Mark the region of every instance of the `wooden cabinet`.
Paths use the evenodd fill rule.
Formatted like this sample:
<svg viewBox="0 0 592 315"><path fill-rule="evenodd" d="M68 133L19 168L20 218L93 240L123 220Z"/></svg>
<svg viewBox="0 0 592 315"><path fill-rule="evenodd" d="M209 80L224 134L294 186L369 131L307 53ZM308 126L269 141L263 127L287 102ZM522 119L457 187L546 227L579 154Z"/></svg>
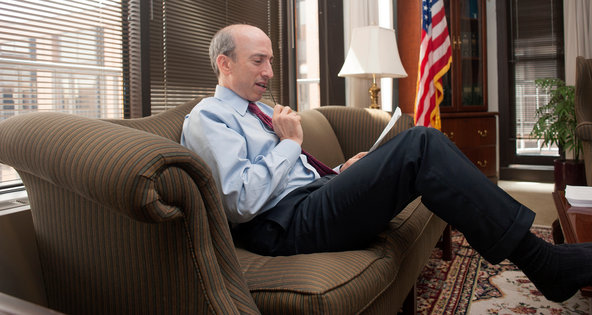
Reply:
<svg viewBox="0 0 592 315"><path fill-rule="evenodd" d="M444 97L440 107L442 112L487 111L486 27L485 18L486 17L484 0L444 0L452 48L452 61L451 68L443 78Z"/></svg>
<svg viewBox="0 0 592 315"><path fill-rule="evenodd" d="M442 131L451 141L455 143L464 154L487 176L493 181L497 183L497 174L496 167L497 161L496 146L497 130L496 113L484 112L469 112L453 115L443 116L442 121Z"/></svg>
<svg viewBox="0 0 592 315"><path fill-rule="evenodd" d="M497 182L497 161L496 146L497 128L496 113L487 112L488 108L487 99L486 24L485 0L445 0L444 2L452 47L452 61L451 68L443 78L444 98L440 106L442 121L442 130L480 170L492 180Z"/></svg>

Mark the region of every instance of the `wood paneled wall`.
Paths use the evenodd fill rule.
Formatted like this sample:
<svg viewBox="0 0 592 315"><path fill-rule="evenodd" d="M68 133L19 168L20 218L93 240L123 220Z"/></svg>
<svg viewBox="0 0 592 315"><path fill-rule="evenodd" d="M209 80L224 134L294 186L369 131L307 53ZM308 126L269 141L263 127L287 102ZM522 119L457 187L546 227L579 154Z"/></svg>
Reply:
<svg viewBox="0 0 592 315"><path fill-rule="evenodd" d="M419 47L421 36L421 0L415 0L411 1L405 0L403 1L397 1L397 39L399 52L402 64L408 74L408 78L398 79L399 89L399 98L398 103L403 113L413 114L417 80L417 74L419 54Z"/></svg>

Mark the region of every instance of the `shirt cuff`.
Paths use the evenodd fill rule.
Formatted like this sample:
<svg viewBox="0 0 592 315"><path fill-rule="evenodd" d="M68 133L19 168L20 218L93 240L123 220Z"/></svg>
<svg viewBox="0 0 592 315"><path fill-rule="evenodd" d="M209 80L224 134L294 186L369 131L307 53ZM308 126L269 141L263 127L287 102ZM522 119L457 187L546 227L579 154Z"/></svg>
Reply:
<svg viewBox="0 0 592 315"><path fill-rule="evenodd" d="M285 139L280 142L275 148L274 150L281 155L287 158L291 165L294 165L299 158L302 151L301 147L298 143L294 141L289 139Z"/></svg>
<svg viewBox="0 0 592 315"><path fill-rule="evenodd" d="M340 174L341 166L344 164L341 164L339 165L334 168L333 167L333 171L334 171L338 174Z"/></svg>

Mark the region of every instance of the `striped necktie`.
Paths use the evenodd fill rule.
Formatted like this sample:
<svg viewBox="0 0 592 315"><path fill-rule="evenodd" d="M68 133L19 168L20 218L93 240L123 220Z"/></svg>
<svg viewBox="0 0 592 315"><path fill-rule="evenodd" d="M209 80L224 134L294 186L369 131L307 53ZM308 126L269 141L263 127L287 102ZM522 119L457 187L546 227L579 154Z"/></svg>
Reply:
<svg viewBox="0 0 592 315"><path fill-rule="evenodd" d="M336 174L336 172L308 153L304 150L301 151L306 156L309 163L316 169L320 176L323 176L332 174ZM249 102L248 108L250 112L260 119L267 128L273 131L272 119L267 115L261 111L259 107L253 102Z"/></svg>

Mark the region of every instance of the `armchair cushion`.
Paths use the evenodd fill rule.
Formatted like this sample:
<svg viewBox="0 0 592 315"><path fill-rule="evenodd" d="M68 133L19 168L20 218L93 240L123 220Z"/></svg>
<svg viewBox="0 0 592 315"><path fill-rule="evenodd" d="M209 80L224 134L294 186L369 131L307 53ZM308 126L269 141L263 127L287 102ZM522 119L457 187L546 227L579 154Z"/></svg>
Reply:
<svg viewBox="0 0 592 315"><path fill-rule="evenodd" d="M239 248L237 253L250 290L262 313L273 314L291 313L302 314L342 314L357 313L371 310L380 314L395 312L415 282L420 271L434 246L434 241L441 233L445 224L423 206L418 198L404 209L391 223L386 231L379 235L371 247L364 250L300 255L285 257L264 257Z"/></svg>
<svg viewBox="0 0 592 315"><path fill-rule="evenodd" d="M347 159L360 152L369 150L384 129L391 117L388 113L381 110L338 106L327 106L315 109L322 113L330 124L343 150L343 155ZM412 116L407 115L402 115L395 125L383 140L383 143L402 131L412 127L414 125Z"/></svg>
<svg viewBox="0 0 592 315"><path fill-rule="evenodd" d="M304 138L302 146L305 150L330 167L333 168L345 162L345 158L338 140L331 126L325 117L319 111L313 110L300 112L302 118L301 122L304 133Z"/></svg>

